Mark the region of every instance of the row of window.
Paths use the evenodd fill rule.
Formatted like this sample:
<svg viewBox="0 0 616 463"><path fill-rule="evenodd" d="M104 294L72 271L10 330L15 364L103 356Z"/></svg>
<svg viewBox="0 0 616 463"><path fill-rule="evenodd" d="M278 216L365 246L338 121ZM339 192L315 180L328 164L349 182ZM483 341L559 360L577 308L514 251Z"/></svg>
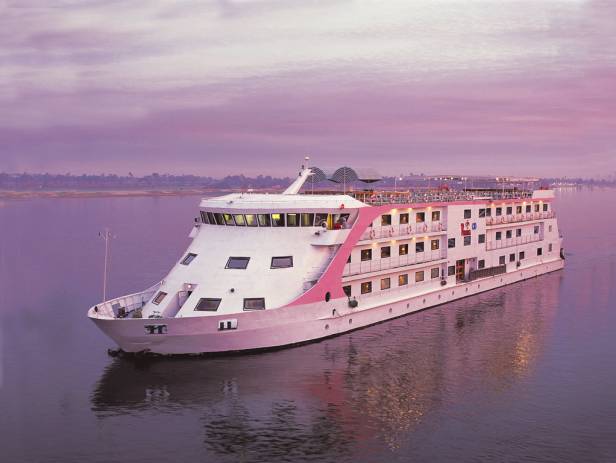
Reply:
<svg viewBox="0 0 616 463"><path fill-rule="evenodd" d="M222 300L221 298L200 298L194 309L196 311L217 311ZM265 310L265 298L243 298L243 310ZM164 300L168 293L160 290L153 299L152 304L159 305Z"/></svg>
<svg viewBox="0 0 616 463"><path fill-rule="evenodd" d="M211 212L200 211L201 221L206 224L230 226L267 227L296 227L300 226L305 227L335 225L345 226L349 218L349 214L306 213L282 213L260 214L238 214Z"/></svg>
<svg viewBox="0 0 616 463"><path fill-rule="evenodd" d="M273 269L288 268L293 267L293 256L278 256L271 258L271 264L270 268ZM227 269L246 269L250 260L250 257L229 257L225 267ZM188 253L181 262L182 265L189 265L198 255L193 253Z"/></svg>
<svg viewBox="0 0 616 463"><path fill-rule="evenodd" d="M383 214L381 217L381 226L385 226L392 225L392 214ZM399 213L399 224L409 224L410 217L410 213ZM415 215L415 223L421 223L425 222L426 218L426 212L416 212ZM437 222L441 220L441 211L432 211L431 215L431 219L433 222Z"/></svg>
<svg viewBox="0 0 616 463"><path fill-rule="evenodd" d="M360 251L360 261L371 261L373 256L371 248L368 249L364 249ZM380 248L380 258L391 258L391 246L384 246ZM421 241L415 242L415 253L421 253L425 252L425 242ZM398 255L402 256L409 254L409 248L408 244L400 244L399 247ZM430 241L430 249L433 251L440 249L440 240L435 239ZM347 263L351 263L351 256L349 256Z"/></svg>
<svg viewBox="0 0 616 463"><path fill-rule="evenodd" d="M506 230L505 233L505 239L511 239L513 236L513 230ZM502 239L502 231L497 231L495 235L495 238L497 241ZM518 227L515 231L516 235L514 236L518 237L522 237L522 229ZM534 234L539 234L540 232L540 225L535 225L533 231Z"/></svg>
<svg viewBox="0 0 616 463"><path fill-rule="evenodd" d="M368 281L360 283L360 294L366 294L371 293L373 289L372 281ZM391 277L385 277L380 279L380 290L386 290L391 288ZM399 287L405 286L409 284L409 274L400 274L397 278ZM425 281L426 272L422 270L415 272L414 276L415 282L418 283ZM440 269L437 267L430 269L430 279L436 279L440 277ZM348 297L352 296L352 285L347 285L342 287L344 292Z"/></svg>
<svg viewBox="0 0 616 463"><path fill-rule="evenodd" d="M506 265L506 256L499 256L499 265ZM480 269L485 268L485 260L482 259L478 261L478 268ZM516 253L509 253L509 262L514 262L516 259ZM538 247L536 251L536 256L543 256L543 251L542 247ZM521 251L519 254L519 260L525 259L525 251ZM552 245L551 242L548 246L548 252L552 252Z"/></svg>
<svg viewBox="0 0 616 463"><path fill-rule="evenodd" d="M505 215L513 215L513 206L507 206L506 208L500 207L495 207L495 215L499 216L503 215L503 209L505 209ZM532 204L525 205L527 206L520 205L516 206L516 214L521 214L525 211L527 213L533 212ZM492 217L492 208L480 208L479 211L479 217ZM547 203L543 204L536 203L534 206L534 212L541 212L539 211L547 212L549 207ZM464 218L468 219L472 218L472 209L464 209Z"/></svg>

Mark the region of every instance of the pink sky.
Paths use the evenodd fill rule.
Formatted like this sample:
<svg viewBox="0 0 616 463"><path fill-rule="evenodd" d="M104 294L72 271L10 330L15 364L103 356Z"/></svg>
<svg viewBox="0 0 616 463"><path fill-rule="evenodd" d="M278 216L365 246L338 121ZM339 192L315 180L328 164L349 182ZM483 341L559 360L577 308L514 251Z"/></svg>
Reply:
<svg viewBox="0 0 616 463"><path fill-rule="evenodd" d="M292 175L305 155L311 155L314 165L375 167L385 174L416 172L439 173L594 176L616 172L616 1L415 1L247 0L209 2L185 1L175 7L164 1L0 0L0 171L105 172L145 174L155 171L219 176L232 173Z"/></svg>

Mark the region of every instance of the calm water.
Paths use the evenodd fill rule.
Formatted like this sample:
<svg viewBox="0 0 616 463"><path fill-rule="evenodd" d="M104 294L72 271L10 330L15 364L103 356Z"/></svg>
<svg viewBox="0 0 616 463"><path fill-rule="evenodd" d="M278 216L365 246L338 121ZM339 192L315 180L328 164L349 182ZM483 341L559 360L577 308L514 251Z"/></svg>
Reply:
<svg viewBox="0 0 616 463"><path fill-rule="evenodd" d="M109 225L117 236L113 242L110 291L114 296L140 289L162 278L189 242L187 237L199 198L147 198L34 200L0 203L0 461L55 461L62 462L171 461L476 461L616 462L616 218L613 214L616 190L562 193L557 206L566 240L566 270L311 345L270 353L239 357L208 359L169 359L136 363L107 356L106 349L113 346L86 317L86 309L101 299L103 244L96 234Z"/></svg>

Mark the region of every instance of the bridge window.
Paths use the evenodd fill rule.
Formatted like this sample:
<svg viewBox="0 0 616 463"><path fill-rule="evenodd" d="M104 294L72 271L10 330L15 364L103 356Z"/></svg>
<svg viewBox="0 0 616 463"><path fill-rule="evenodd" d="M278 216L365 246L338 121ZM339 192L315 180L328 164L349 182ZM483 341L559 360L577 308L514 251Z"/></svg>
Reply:
<svg viewBox="0 0 616 463"><path fill-rule="evenodd" d="M315 226L320 226L322 227L324 223L327 227L328 221L328 214L324 213L319 213L315 214Z"/></svg>
<svg viewBox="0 0 616 463"><path fill-rule="evenodd" d="M225 223L224 218L222 213L214 213L216 225L225 225Z"/></svg>
<svg viewBox="0 0 616 463"><path fill-rule="evenodd" d="M207 215L209 224L216 225L217 223L215 218L214 213L210 212L207 212Z"/></svg>
<svg viewBox="0 0 616 463"><path fill-rule="evenodd" d="M314 225L314 218L315 214L311 213L302 213L301 216L301 225L302 227L306 227L306 226L310 227Z"/></svg>
<svg viewBox="0 0 616 463"><path fill-rule="evenodd" d="M262 227L270 227L271 225L271 219L269 214L259 214L257 215L259 226Z"/></svg>
<svg viewBox="0 0 616 463"><path fill-rule="evenodd" d="M245 226L246 224L246 222L243 214L235 214L234 216L235 224L238 226Z"/></svg>
<svg viewBox="0 0 616 463"><path fill-rule="evenodd" d="M256 227L258 226L256 214L246 214L245 217L246 225L250 227Z"/></svg>
<svg viewBox="0 0 616 463"><path fill-rule="evenodd" d="M185 257L181 262L182 265L189 265L197 256L197 254L192 253L188 253Z"/></svg>
<svg viewBox="0 0 616 463"><path fill-rule="evenodd" d="M167 294L166 292L160 291L159 291L157 295L155 297L152 302L153 304L158 305L163 301Z"/></svg>
<svg viewBox="0 0 616 463"><path fill-rule="evenodd" d="M223 217L226 225L230 226L234 226L235 225L232 215L227 213L223 213Z"/></svg>
<svg viewBox="0 0 616 463"><path fill-rule="evenodd" d="M205 224L209 224L209 220L206 212L202 211L200 211L201 222Z"/></svg>
<svg viewBox="0 0 616 463"><path fill-rule="evenodd" d="M243 310L264 310L265 308L265 299L263 298L245 298L243 302Z"/></svg>
<svg viewBox="0 0 616 463"><path fill-rule="evenodd" d="M275 227L284 227L285 225L285 218L284 214L278 213L273 213L272 215L271 213L271 218L272 226Z"/></svg>
<svg viewBox="0 0 616 463"><path fill-rule="evenodd" d="M293 267L293 257L291 256L284 256L282 257L272 257L271 262L271 269L288 268Z"/></svg>
<svg viewBox="0 0 616 463"><path fill-rule="evenodd" d="M201 298L198 302L193 311L217 311L221 302L221 298Z"/></svg>
<svg viewBox="0 0 616 463"><path fill-rule="evenodd" d="M295 213L289 213L285 216L287 216L287 226L290 227L296 227L300 225L299 220L299 214Z"/></svg>
<svg viewBox="0 0 616 463"><path fill-rule="evenodd" d="M225 267L227 269L246 269L248 265L250 258L248 257L229 257L229 258Z"/></svg>

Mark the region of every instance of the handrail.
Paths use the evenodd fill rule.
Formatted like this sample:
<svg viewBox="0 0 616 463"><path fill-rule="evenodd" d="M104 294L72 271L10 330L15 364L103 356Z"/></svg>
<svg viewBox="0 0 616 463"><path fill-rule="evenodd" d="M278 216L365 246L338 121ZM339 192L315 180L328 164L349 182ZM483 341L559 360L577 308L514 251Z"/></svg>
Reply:
<svg viewBox="0 0 616 463"><path fill-rule="evenodd" d="M534 212L530 213L514 214L499 216L486 217L486 225L496 225L512 223L516 223L535 220L547 219L556 217L554 211L549 211L545 212Z"/></svg>
<svg viewBox="0 0 616 463"><path fill-rule="evenodd" d="M488 242L486 246L487 250L501 249L540 241L544 238L542 234L538 234L536 235L529 235L520 237L516 237L502 240L497 240Z"/></svg>
<svg viewBox="0 0 616 463"><path fill-rule="evenodd" d="M447 227L445 223L439 221L428 223L424 222L412 224L389 225L378 227L371 227L364 231L359 240L360 241L405 236L410 236L425 233L433 233L447 230Z"/></svg>
<svg viewBox="0 0 616 463"><path fill-rule="evenodd" d="M398 268L406 266L429 262L440 260L446 258L447 251L443 249L442 250L428 251L421 253L413 253L408 255L364 261L357 263L346 263L344 269L343 276L350 276L379 271Z"/></svg>

